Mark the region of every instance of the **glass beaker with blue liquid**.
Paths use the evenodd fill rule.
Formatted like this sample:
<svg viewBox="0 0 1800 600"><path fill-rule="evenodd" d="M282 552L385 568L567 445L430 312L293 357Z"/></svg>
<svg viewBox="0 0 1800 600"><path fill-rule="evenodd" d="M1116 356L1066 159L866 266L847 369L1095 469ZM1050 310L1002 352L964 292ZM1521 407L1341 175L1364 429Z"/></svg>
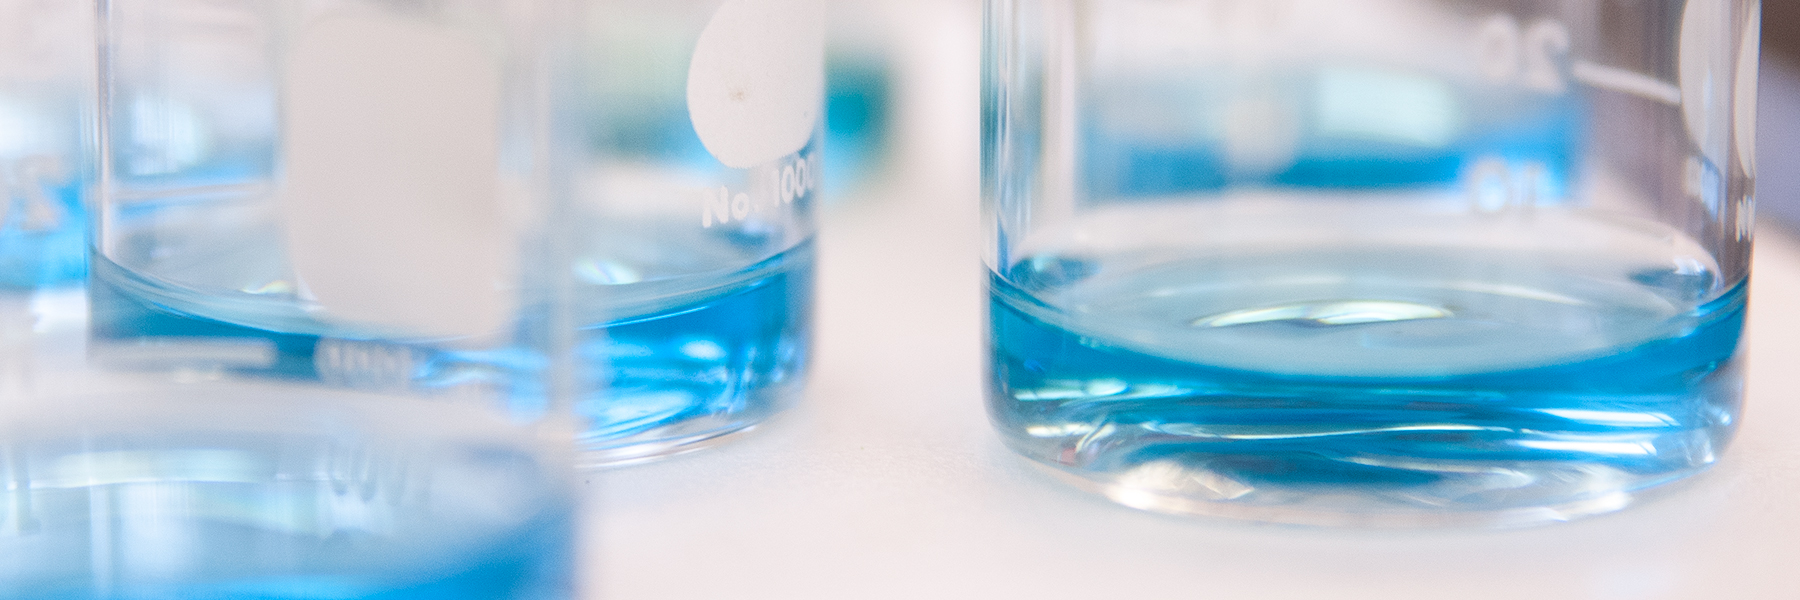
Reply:
<svg viewBox="0 0 1800 600"><path fill-rule="evenodd" d="M0 394L0 596L25 599L280 598L556 599L574 596L576 514L570 408L578 376L565 297L569 272L552 163L550 66L558 22L555 3L525 0L375 1L101 0L99 6L100 127L89 369L31 395Z"/></svg>
<svg viewBox="0 0 1800 600"><path fill-rule="evenodd" d="M0 0L0 388L21 394L28 393L32 371L75 360L49 360L37 355L49 338L77 338L85 304L80 290L85 280L88 221L82 195L93 178L91 121L94 73L92 7L79 3Z"/></svg>
<svg viewBox="0 0 1800 600"><path fill-rule="evenodd" d="M289 386L163 381L98 394L42 397L37 404L0 407L0 565L0 595L21 600L232 600L246 598L340 600L371 598L421 600L557 600L575 597L577 508L567 465L571 457L528 429L476 403Z"/></svg>
<svg viewBox="0 0 1800 600"><path fill-rule="evenodd" d="M559 367L534 351L531 329L574 330L567 371L584 463L606 464L674 453L752 427L798 396L806 363L823 79L823 5L817 1L748 0L647 3L592 0L557 2L553 57L528 69L493 59L513 34L507 16L529 2L321 1L273 3L181 3L126 17L161 32L155 40L115 40L110 166L118 181L102 205L94 281L97 357L122 364L201 355L225 373L363 389L491 386L526 413L545 403L544 375ZM514 98L497 92L534 73L548 74L541 98ZM533 168L560 202L553 218L531 203ZM518 298L508 282L559 290L554 298ZM337 13L379 15L378 25L334 25ZM392 54L384 63L367 57L363 45ZM555 316L542 308L554 299L570 309ZM550 157L539 164L518 158L540 152ZM161 350L178 339L186 354ZM137 3L113 2L117 15ZM557 269L519 269L554 261Z"/></svg>
<svg viewBox="0 0 1800 600"><path fill-rule="evenodd" d="M91 8L77 3L55 3L8 0L0 8L0 116L0 293L15 294L24 291L79 285L85 274L86 214L79 196L85 173L91 172L85 143L88 123L82 111L92 94Z"/></svg>
<svg viewBox="0 0 1800 600"><path fill-rule="evenodd" d="M991 415L1007 444L1071 482L1139 508L1306 524L1528 524L1617 510L1654 487L1696 473L1719 459L1738 421L1741 393L1738 354L1751 242L1758 3L1752 0L1662 0L1636 3L1385 0L988 0L984 65L984 214L990 235Z"/></svg>
<svg viewBox="0 0 1800 600"><path fill-rule="evenodd" d="M801 392L808 363L816 212L823 180L825 5L822 0L694 0L675 2L580 0L573 22L576 33L568 88L570 169L574 315L584 334L576 343L580 358L595 366L593 392L577 404L577 413L589 422L580 441L590 463L625 462L693 449L755 425L791 403Z"/></svg>

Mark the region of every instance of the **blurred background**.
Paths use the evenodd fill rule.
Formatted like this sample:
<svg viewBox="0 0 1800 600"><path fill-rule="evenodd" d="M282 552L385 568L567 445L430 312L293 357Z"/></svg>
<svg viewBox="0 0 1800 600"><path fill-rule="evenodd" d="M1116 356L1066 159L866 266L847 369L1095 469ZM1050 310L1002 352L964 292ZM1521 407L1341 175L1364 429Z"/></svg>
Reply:
<svg viewBox="0 0 1800 600"><path fill-rule="evenodd" d="M1764 13L1763 34L1766 46L1774 53L1779 53L1788 57L1800 56L1800 4L1789 0L1764 0Z"/></svg>
<svg viewBox="0 0 1800 600"><path fill-rule="evenodd" d="M896 174L934 173L973 185L977 128L977 70L980 0L834 0L829 64L828 189L830 201L840 204L874 196L913 195L908 190L920 181L900 181ZM1764 49L1760 93L1758 214L1792 229L1800 226L1800 0L1763 0Z"/></svg>
<svg viewBox="0 0 1800 600"><path fill-rule="evenodd" d="M1763 36L1764 40L1763 70L1760 87L1758 197L1760 215L1791 228L1800 225L1800 3L1793 0L1764 0Z"/></svg>
<svg viewBox="0 0 1800 600"><path fill-rule="evenodd" d="M1796 52L1800 52L1800 3L1789 0L1763 0L1762 5L1762 40L1767 42L1770 48L1794 57Z"/></svg>

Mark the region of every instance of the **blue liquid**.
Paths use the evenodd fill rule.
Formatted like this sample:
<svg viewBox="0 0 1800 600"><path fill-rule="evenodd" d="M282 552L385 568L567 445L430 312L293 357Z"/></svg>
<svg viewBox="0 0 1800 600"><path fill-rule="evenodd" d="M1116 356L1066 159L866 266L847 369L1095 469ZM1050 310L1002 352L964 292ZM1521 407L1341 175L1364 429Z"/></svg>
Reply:
<svg viewBox="0 0 1800 600"><path fill-rule="evenodd" d="M1569 252L1386 247L1376 245L1260 253L1167 250L1136 253L1055 253L1030 256L991 280L991 415L1011 447L1141 506L1175 511L1231 513L1216 506L1380 515L1424 510L1486 512L1561 506L1574 513L1617 509L1621 495L1691 474L1713 462L1735 426L1741 392L1735 352L1744 317L1744 285L1726 286L1712 273L1654 256L1585 260ZM1279 513L1249 513L1260 518L1289 519Z"/></svg>
<svg viewBox="0 0 1800 600"><path fill-rule="evenodd" d="M752 426L787 406L799 394L808 361L814 248L810 241L744 270L681 283L694 291L658 296L646 303L629 307L629 316L611 319L605 327L590 328L579 352L588 363L606 370L595 374L609 377L605 388L577 405L576 410L593 424L579 439L593 459L605 462L648 456ZM596 290L599 294L631 294L630 289Z"/></svg>
<svg viewBox="0 0 1800 600"><path fill-rule="evenodd" d="M826 173L826 187L835 192L855 189L877 174L889 149L894 96L893 71L885 56L860 54L853 52L836 52L828 55L827 65L825 163L832 166Z"/></svg>
<svg viewBox="0 0 1800 600"><path fill-rule="evenodd" d="M9 484L0 494L0 595L23 600L198 600L281 599L553 600L571 597L573 503L557 469L527 447L497 436L446 434L442 406L423 407L407 416L410 427L388 427L362 420L340 421L329 403L290 405L252 416L244 410L265 410L266 394L204 407L204 419L166 420L157 412L182 402L146 403L81 418L73 431L38 422L8 433L1 473ZM234 428L224 422L264 419L266 427Z"/></svg>
<svg viewBox="0 0 1800 600"><path fill-rule="evenodd" d="M71 181L49 184L36 181L20 181L11 186L0 186L0 232L0 290L26 290L79 284L86 275L87 215L79 196L79 184Z"/></svg>
<svg viewBox="0 0 1800 600"><path fill-rule="evenodd" d="M586 397L577 401L576 412L587 421L578 441L592 462L613 462L663 454L690 444L751 427L786 406L799 393L807 361L813 261L811 241L741 270L656 277L655 260L636 266L644 280L610 285L583 285L577 292L577 313L587 322L576 348ZM474 384L504 391L523 417L543 411L542 356L529 313L509 345L471 350L383 337L375 333L338 329L307 319L290 299L202 293L161 284L101 260L92 285L92 331L103 363L128 368L223 370L237 375L324 383L352 389L442 389ZM663 256L658 264L680 264L680 258Z"/></svg>
<svg viewBox="0 0 1800 600"><path fill-rule="evenodd" d="M30 290L78 285L85 276L88 220L80 190L93 179L89 153L85 152L80 132L85 107L74 76L52 82L19 73L8 73L0 84L0 292ZM73 38L38 48L39 60L61 61L74 54L77 39ZM42 8L23 9L19 16L34 25L75 24L66 13L51 17Z"/></svg>
<svg viewBox="0 0 1800 600"><path fill-rule="evenodd" d="M1130 77L1091 81L1081 136L1080 179L1091 202L1141 201L1248 186L1299 188L1374 189L1454 183L1484 160L1531 169L1544 199L1561 197L1586 144L1587 117L1582 89L1552 96L1503 86L1457 86L1448 79L1426 71L1371 69L1348 62L1272 72L1266 79L1235 80L1216 74L1148 83ZM1246 106L1277 112L1268 116Z"/></svg>

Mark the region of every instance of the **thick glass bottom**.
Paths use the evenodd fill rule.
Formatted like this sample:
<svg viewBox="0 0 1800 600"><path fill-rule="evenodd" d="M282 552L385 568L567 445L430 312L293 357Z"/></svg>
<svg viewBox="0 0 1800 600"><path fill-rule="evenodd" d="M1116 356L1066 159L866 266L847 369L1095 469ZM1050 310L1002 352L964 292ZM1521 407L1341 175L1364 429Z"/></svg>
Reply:
<svg viewBox="0 0 1800 600"><path fill-rule="evenodd" d="M1743 323L1744 285L1709 293L1710 275L1647 270L1632 263L1559 271L1521 254L1364 252L1340 250L1322 254L1162 260L1145 266L1102 258L1026 260L1019 267L1043 272L993 278L990 414L1010 447L1089 489L1136 508L1305 524L1392 524L1469 523L1516 525L1561 520L1623 508L1645 490L1689 476L1714 463L1735 431L1742 396L1736 348Z"/></svg>
<svg viewBox="0 0 1800 600"><path fill-rule="evenodd" d="M410 399L324 392L277 386L207 386L175 386L156 393L112 398L66 398L34 412L8 412L0 421L0 560L0 596L25 600L75 599L122 600L277 598L291 600L378 598L426 600L557 600L571 597L576 504L563 457L505 420L478 410Z"/></svg>

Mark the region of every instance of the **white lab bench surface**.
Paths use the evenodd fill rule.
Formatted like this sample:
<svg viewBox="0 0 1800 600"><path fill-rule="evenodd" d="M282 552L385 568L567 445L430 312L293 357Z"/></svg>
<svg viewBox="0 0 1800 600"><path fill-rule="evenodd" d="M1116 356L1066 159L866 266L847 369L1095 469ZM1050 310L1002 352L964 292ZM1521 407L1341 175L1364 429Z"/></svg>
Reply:
<svg viewBox="0 0 1800 600"><path fill-rule="evenodd" d="M1716 467L1615 514L1533 528L1377 530L1300 528L1145 513L1071 489L1006 450L988 424L983 404L983 293L974 150L974 84L969 70L934 73L949 89L913 104L935 125L902 140L901 183L847 199L825 211L820 256L816 362L807 396L796 408L746 436L701 452L585 476L594 512L587 525L589 596L609 600L759 599L1075 599L1114 598L1539 600L1800 599L1800 366L1800 257L1800 238L1766 222L1758 232L1749 318L1747 412L1735 443ZM1800 123L1799 115L1765 115L1766 122ZM960 52L939 43L916 52Z"/></svg>
<svg viewBox="0 0 1800 600"><path fill-rule="evenodd" d="M593 499L588 564L593 597L610 600L747 599L1086 599L1090 598L1501 599L1798 599L1800 590L1800 367L1800 264L1800 243L1786 232L1765 227L1758 235L1749 324L1747 413L1737 440L1715 468L1620 513L1522 530L1346 530L1270 526L1139 512L1069 488L1008 452L989 428L983 406L982 293L973 196L886 198L831 210L822 239L816 371L806 399L786 415L731 443L662 461L590 474L585 480Z"/></svg>

